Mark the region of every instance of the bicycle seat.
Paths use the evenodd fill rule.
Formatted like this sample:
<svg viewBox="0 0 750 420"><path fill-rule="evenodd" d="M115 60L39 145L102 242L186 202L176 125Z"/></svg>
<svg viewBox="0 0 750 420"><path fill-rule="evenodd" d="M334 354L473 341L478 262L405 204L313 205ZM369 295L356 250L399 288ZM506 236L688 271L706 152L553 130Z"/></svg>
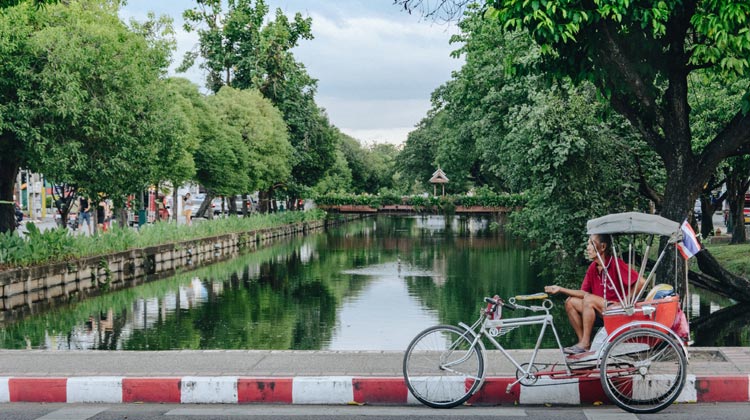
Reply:
<svg viewBox="0 0 750 420"><path fill-rule="evenodd" d="M519 295L515 296L516 301L542 300L546 299L549 297L547 293L539 292L541 293L537 293L528 295Z"/></svg>

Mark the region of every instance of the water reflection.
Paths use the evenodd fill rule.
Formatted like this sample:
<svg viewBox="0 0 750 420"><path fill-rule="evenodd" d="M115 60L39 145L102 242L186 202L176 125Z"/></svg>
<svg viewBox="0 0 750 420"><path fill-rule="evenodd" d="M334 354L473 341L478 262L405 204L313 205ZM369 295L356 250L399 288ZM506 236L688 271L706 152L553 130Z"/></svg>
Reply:
<svg viewBox="0 0 750 420"><path fill-rule="evenodd" d="M357 222L318 235L287 241L224 263L132 289L112 293L9 324L0 329L0 347L69 350L266 349L403 350L418 331L435 324L471 323L478 315L482 297L497 294L504 297L540 291L544 282L528 264L529 250L521 244L491 229L492 219L427 216L423 217L384 217ZM697 345L747 345L750 319L743 307L731 306L734 302L706 293L692 295L690 308ZM539 330L535 327L515 330L502 338L508 348L532 348ZM564 343L575 341L560 301L556 299L555 318ZM553 347L553 337L547 336L544 346ZM505 316L525 316L506 312Z"/></svg>

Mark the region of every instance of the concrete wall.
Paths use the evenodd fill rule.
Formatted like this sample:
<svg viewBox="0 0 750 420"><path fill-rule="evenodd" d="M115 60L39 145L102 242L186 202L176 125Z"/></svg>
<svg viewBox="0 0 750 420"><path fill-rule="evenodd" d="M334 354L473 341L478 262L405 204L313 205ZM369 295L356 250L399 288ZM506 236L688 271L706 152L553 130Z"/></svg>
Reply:
<svg viewBox="0 0 750 420"><path fill-rule="evenodd" d="M177 270L188 270L233 258L243 252L248 252L272 243L277 238L302 235L353 219L360 216L348 216L334 220L307 222L248 232L230 234L139 249L134 249L123 252L0 272L0 321L10 320L19 316L72 300L98 295L103 292L130 287L149 281L173 276Z"/></svg>

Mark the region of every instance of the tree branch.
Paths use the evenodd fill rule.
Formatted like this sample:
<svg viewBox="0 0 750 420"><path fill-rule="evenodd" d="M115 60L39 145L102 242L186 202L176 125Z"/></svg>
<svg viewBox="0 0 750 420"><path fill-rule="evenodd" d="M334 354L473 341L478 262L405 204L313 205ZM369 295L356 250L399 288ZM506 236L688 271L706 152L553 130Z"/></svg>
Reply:
<svg viewBox="0 0 750 420"><path fill-rule="evenodd" d="M704 149L699 158L694 176L699 178L709 176L705 172L709 169L715 168L722 160L728 157L744 155L750 153L750 114L746 115L739 111L725 127Z"/></svg>
<svg viewBox="0 0 750 420"><path fill-rule="evenodd" d="M639 192L645 197L653 201L657 208L661 208L663 199L663 196L653 189L649 184L645 177L644 171L643 171L640 158L637 155L635 158L637 168L639 185Z"/></svg>
<svg viewBox="0 0 750 420"><path fill-rule="evenodd" d="M664 147L662 138L652 126L646 123L641 117L641 113L632 107L628 102L626 96L613 93L610 97L610 103L616 111L626 117L635 128L643 137L644 140L662 157L668 152Z"/></svg>
<svg viewBox="0 0 750 420"><path fill-rule="evenodd" d="M609 77L619 80L628 87L628 93L619 93L613 82L608 83L613 87L610 97L610 102L617 111L626 117L641 134L646 142L664 158L667 151L664 147L662 139L655 125L659 126L663 120L662 116L651 93L648 89L649 83L646 83L636 69L636 65L616 40L612 32L611 23L603 22L598 25L598 32L604 34L603 51L599 58L603 67L610 69L614 74ZM630 101L634 98L635 105Z"/></svg>

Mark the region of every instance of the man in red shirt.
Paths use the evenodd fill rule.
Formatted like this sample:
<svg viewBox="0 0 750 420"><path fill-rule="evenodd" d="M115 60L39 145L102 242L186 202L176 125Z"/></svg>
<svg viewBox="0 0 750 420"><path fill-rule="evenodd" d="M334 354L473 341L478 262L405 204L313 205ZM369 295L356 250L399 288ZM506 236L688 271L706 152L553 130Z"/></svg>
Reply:
<svg viewBox="0 0 750 420"><path fill-rule="evenodd" d="M588 351L590 347L593 328L598 321L601 327L601 315L608 303L620 302L628 296L637 284L638 288L642 287L644 280L639 281L639 274L634 270L622 259L613 257L611 235L590 235L586 252L588 257L592 262L588 268L581 286L579 290L565 288L555 285L545 287L545 293L556 294L561 293L568 296L565 303L566 311L570 322L578 338L578 343L563 350L568 354L576 354Z"/></svg>

